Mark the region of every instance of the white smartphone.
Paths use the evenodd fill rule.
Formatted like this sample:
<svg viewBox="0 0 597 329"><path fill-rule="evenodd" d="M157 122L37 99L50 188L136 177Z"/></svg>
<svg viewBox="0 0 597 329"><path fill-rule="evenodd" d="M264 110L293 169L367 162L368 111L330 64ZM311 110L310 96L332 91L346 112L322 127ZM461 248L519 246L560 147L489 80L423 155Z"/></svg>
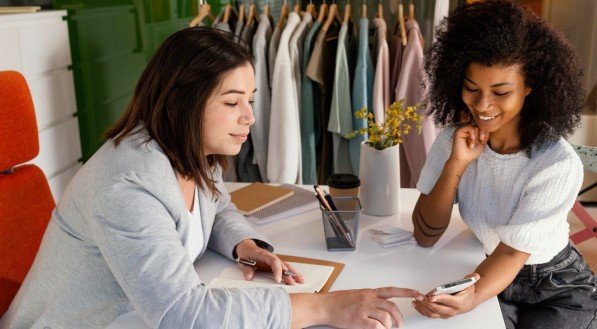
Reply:
<svg viewBox="0 0 597 329"><path fill-rule="evenodd" d="M432 290L429 294L431 295L450 294L454 294L459 292L474 284L478 280L474 277L468 278L452 282L441 285Z"/></svg>

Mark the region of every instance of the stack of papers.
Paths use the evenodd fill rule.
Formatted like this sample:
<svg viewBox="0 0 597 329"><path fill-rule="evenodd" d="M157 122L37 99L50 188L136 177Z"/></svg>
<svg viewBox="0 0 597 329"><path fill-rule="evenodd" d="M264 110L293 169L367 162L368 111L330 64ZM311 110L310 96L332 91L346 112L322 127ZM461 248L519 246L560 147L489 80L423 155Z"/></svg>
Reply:
<svg viewBox="0 0 597 329"><path fill-rule="evenodd" d="M407 244L412 244L415 242L412 231L405 230L399 227L387 225L379 228L369 229L372 234L372 239L376 241L381 247L386 248Z"/></svg>

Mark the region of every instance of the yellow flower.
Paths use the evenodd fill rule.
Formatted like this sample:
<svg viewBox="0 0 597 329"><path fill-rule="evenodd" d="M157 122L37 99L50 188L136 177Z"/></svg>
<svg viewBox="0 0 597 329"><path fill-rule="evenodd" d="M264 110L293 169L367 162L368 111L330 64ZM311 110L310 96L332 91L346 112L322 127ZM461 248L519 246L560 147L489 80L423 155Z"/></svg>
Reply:
<svg viewBox="0 0 597 329"><path fill-rule="evenodd" d="M416 127L417 133L421 134L422 124L422 117L417 113L420 103L413 106L404 106L404 99L391 104L385 111L385 121L382 125L377 125L374 120L374 115L365 108L361 109L355 113L355 117L361 119L367 118L367 127L354 131L346 136L353 139L357 134L368 136L366 142L371 146L377 149L384 149L399 144L403 142L402 136L408 134Z"/></svg>

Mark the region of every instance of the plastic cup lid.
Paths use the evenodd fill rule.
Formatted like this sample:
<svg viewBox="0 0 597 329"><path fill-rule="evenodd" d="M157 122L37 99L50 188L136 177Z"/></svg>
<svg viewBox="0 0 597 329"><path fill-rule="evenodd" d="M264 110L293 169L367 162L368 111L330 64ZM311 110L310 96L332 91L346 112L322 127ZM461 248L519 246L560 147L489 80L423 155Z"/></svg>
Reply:
<svg viewBox="0 0 597 329"><path fill-rule="evenodd" d="M360 179L356 175L350 174L334 174L328 177L327 184L330 187L340 189L348 189L355 188L360 186Z"/></svg>

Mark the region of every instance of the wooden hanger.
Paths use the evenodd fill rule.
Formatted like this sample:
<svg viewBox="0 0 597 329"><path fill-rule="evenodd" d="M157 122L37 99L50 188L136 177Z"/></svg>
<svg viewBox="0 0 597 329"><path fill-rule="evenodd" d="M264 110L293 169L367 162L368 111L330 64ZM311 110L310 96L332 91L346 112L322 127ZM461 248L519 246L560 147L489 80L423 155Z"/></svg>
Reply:
<svg viewBox="0 0 597 329"><path fill-rule="evenodd" d="M340 21L338 11L338 7L336 3L332 3L329 8L329 11L326 22L322 28L326 32L332 24L335 18L338 21Z"/></svg>
<svg viewBox="0 0 597 329"><path fill-rule="evenodd" d="M244 3L241 3L239 7L239 11L238 22L240 23L244 23L245 10L245 6Z"/></svg>
<svg viewBox="0 0 597 329"><path fill-rule="evenodd" d="M306 12L311 15L312 15L313 19L316 19L317 17L317 15L315 11L315 7L312 2L312 0L311 0L309 4L308 4L306 8Z"/></svg>
<svg viewBox="0 0 597 329"><path fill-rule="evenodd" d="M198 9L199 7L198 14L189 24L189 27L193 27L197 26L207 17L208 17L213 21L215 20L213 14L211 10L211 6L207 3L203 3L203 1L199 0Z"/></svg>
<svg viewBox="0 0 597 329"><path fill-rule="evenodd" d="M409 4L409 19L414 20L415 15L414 12L414 4L412 0L411 0Z"/></svg>
<svg viewBox="0 0 597 329"><path fill-rule="evenodd" d="M229 4L228 3L225 7L222 22L224 23L228 23L230 15L231 9L232 11L232 6Z"/></svg>
<svg viewBox="0 0 597 329"><path fill-rule="evenodd" d="M327 12L327 5L326 3L322 3L320 7L318 16L317 21L320 21L318 22L323 23L323 21Z"/></svg>
<svg viewBox="0 0 597 329"><path fill-rule="evenodd" d="M351 6L348 2L345 6L344 11L344 15L342 24L347 24L350 22L351 18Z"/></svg>
<svg viewBox="0 0 597 329"><path fill-rule="evenodd" d="M376 17L381 18L385 17L383 15L383 5L381 0L380 0L378 4L378 9Z"/></svg>
<svg viewBox="0 0 597 329"><path fill-rule="evenodd" d="M268 0L265 5L264 5L262 9L263 9L263 13L267 16L270 17L269 2L269 0Z"/></svg>
<svg viewBox="0 0 597 329"><path fill-rule="evenodd" d="M254 2L253 1L249 7L249 12L247 22L247 26L251 26L255 18L256 6Z"/></svg>
<svg viewBox="0 0 597 329"><path fill-rule="evenodd" d="M301 12L301 7L299 3L299 0L296 0L296 2L294 8L294 12L298 14L302 13Z"/></svg>
<svg viewBox="0 0 597 329"><path fill-rule="evenodd" d="M362 18L368 18L367 11L367 4L366 0L364 0L362 5L361 14L362 14Z"/></svg>
<svg viewBox="0 0 597 329"><path fill-rule="evenodd" d="M283 28L285 21L289 14L289 8L285 0L283 5L282 5L279 19L277 25L278 28L281 29Z"/></svg>
<svg viewBox="0 0 597 329"><path fill-rule="evenodd" d="M400 33L403 47L407 45L407 39L404 21L403 6L401 2L400 2L398 6L398 21L400 28Z"/></svg>

